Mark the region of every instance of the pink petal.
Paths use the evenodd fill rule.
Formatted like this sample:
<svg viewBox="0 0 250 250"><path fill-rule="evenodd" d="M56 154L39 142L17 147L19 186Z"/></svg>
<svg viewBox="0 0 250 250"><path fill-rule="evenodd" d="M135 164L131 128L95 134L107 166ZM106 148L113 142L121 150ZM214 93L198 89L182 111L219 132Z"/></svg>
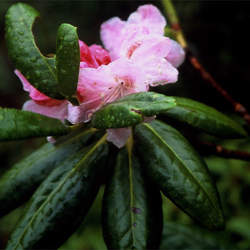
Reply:
<svg viewBox="0 0 250 250"><path fill-rule="evenodd" d="M108 133L107 137L107 141L111 142L116 146L119 148L122 148L126 143L128 139L131 134L131 128L120 128L116 129L107 129L107 133Z"/></svg>
<svg viewBox="0 0 250 250"><path fill-rule="evenodd" d="M74 124L87 120L84 117L84 111L81 111L81 110L80 106L74 106L71 104L69 104L68 107L68 115L67 120L71 122L73 124Z"/></svg>
<svg viewBox="0 0 250 250"><path fill-rule="evenodd" d="M23 89L28 92L30 93L30 97L34 100L40 101L49 99L49 97L40 92L32 86L19 70L16 70L14 71L15 73L21 81L23 85Z"/></svg>
<svg viewBox="0 0 250 250"><path fill-rule="evenodd" d="M166 21L164 17L156 7L152 5L148 4L139 7L136 12L132 13L129 17L127 23L129 24L133 24L142 25L147 28L150 33L153 33L163 35L164 33L164 28L166 25Z"/></svg>
<svg viewBox="0 0 250 250"><path fill-rule="evenodd" d="M141 67L141 65L138 65L133 62L132 61L125 58L120 58L110 64L110 68L118 86L123 84L122 89L123 93L122 96L126 96L126 95L138 92L143 92L148 90L148 86L145 82L144 80L145 78L144 73Z"/></svg>
<svg viewBox="0 0 250 250"><path fill-rule="evenodd" d="M103 64L107 64L111 61L109 53L104 49L100 46L95 44L89 47L83 42L84 41L79 40L80 54L80 68L88 67L92 68L96 68Z"/></svg>
<svg viewBox="0 0 250 250"><path fill-rule="evenodd" d="M21 81L23 85L23 89L29 93L30 98L36 102L37 103L43 105L50 106L59 105L64 101L54 99L47 96L39 91L31 85L28 81L22 74L19 70L14 70L15 73Z"/></svg>
<svg viewBox="0 0 250 250"><path fill-rule="evenodd" d="M95 59L99 67L100 66L104 64L106 65L110 63L111 61L111 59L109 53L99 45L94 45L96 44L89 46L90 51Z"/></svg>
<svg viewBox="0 0 250 250"><path fill-rule="evenodd" d="M105 48L109 50L111 53L118 50L123 38L122 35L122 31L124 27L125 23L125 22L120 20L120 18L116 17L114 17L105 22L101 25L101 39L103 43ZM112 56L111 54L111 58L114 59Z"/></svg>
<svg viewBox="0 0 250 250"><path fill-rule="evenodd" d="M28 100L30 101L26 101L23 106L23 110L31 111L32 112L37 113L50 117L58 119L63 121L63 120L67 118L67 101L62 102L60 105L53 106L47 107L49 106L40 105L33 101L34 100Z"/></svg>
<svg viewBox="0 0 250 250"><path fill-rule="evenodd" d="M143 5L138 8L136 12L132 13L129 17L127 22L122 21L117 17L113 18L102 24L101 29L101 38L104 45L110 52L112 60L114 60L129 53L130 54L130 50L134 48L134 44L138 44L138 37L146 35L154 35L152 34L163 36L166 23L165 19L160 12L155 6L151 5Z"/></svg>
<svg viewBox="0 0 250 250"><path fill-rule="evenodd" d="M77 107L70 104L68 106L68 120L73 123L84 122L89 121L93 113L104 105L104 104L112 102L126 95L138 92L147 91L149 86L144 82L145 77L144 73L141 69L141 67L135 64L129 60L124 58L121 58L112 62L107 65L103 65L96 69L92 68L82 68L80 69L78 86L77 90L79 99L81 103L81 105Z"/></svg>
<svg viewBox="0 0 250 250"><path fill-rule="evenodd" d="M108 129L107 130L107 141L111 142L116 146L119 148L122 148L126 143L132 132L130 127L125 127L127 128ZM156 116L151 116L153 117L146 117L144 118L144 122L149 123L155 120Z"/></svg>
<svg viewBox="0 0 250 250"><path fill-rule="evenodd" d="M109 65L103 65L96 69L92 68L81 68L79 73L78 86L77 90L79 99L82 105L78 106L73 106L69 103L69 113L68 120L73 123L84 122L88 121L93 113L106 103L105 98L106 94L109 92L110 88L113 88L116 84L111 71Z"/></svg>
<svg viewBox="0 0 250 250"><path fill-rule="evenodd" d="M178 67L179 66L184 62L185 58L185 53L183 49L180 45L180 44L175 41L171 39L170 38L171 43L171 47L170 51L167 56L166 58L174 67Z"/></svg>
<svg viewBox="0 0 250 250"><path fill-rule="evenodd" d="M137 41L135 40L129 45L130 47L128 50L129 53L130 49L130 48L134 46L133 43L135 43L140 44L134 50L133 52L129 54L127 53L128 56L130 56L131 60L135 61L138 63L142 62L145 60L145 56L148 57L156 57L163 58L167 56L170 52L172 45L172 44L169 38L163 36L157 35L148 35L146 36L142 36L137 39Z"/></svg>
<svg viewBox="0 0 250 250"><path fill-rule="evenodd" d="M143 26L132 24L128 25L128 24L123 28L122 33L120 36L120 40L110 49L110 52L112 60L115 60L123 56L130 57L134 49L135 44L137 46L135 47L136 49L139 43L140 46L140 44L143 39L142 37L144 37L148 35L149 34L148 29Z"/></svg>
<svg viewBox="0 0 250 250"><path fill-rule="evenodd" d="M141 67L133 63L129 60L124 58L119 59L114 61L107 65L103 65L97 69L86 68L80 69L79 79L78 86L78 92L80 97L81 103L95 103L95 105L104 104L108 102L111 102L122 96L137 92L147 91L147 85L143 82L144 78L144 75L141 69Z"/></svg>
<svg viewBox="0 0 250 250"><path fill-rule="evenodd" d="M91 100L83 103L78 106L73 106L70 102L68 105L68 115L67 120L71 122L72 124L76 124L82 122L88 122L91 118L94 112L98 110L103 104L102 99L99 98L95 100Z"/></svg>
<svg viewBox="0 0 250 250"><path fill-rule="evenodd" d="M80 60L82 64L81 63L80 67L83 67L83 63L88 67L98 68L97 67L99 66L92 54L89 48L83 41L79 40L80 54Z"/></svg>
<svg viewBox="0 0 250 250"><path fill-rule="evenodd" d="M173 83L177 81L178 75L178 70L170 64L167 60L163 58L154 57L150 57L145 59L145 60L141 65L142 68L144 73L144 81L149 85L153 86L162 85L168 83Z"/></svg>
<svg viewBox="0 0 250 250"><path fill-rule="evenodd" d="M111 70L110 69L109 65L103 65L96 69L92 68L81 68L79 72L78 87L78 92L80 99L81 102L87 102L90 100L96 99L98 98L102 98L107 90L111 87L115 85L114 79L113 79Z"/></svg>
<svg viewBox="0 0 250 250"><path fill-rule="evenodd" d="M89 64L85 62L80 62L80 68L85 68L89 67Z"/></svg>

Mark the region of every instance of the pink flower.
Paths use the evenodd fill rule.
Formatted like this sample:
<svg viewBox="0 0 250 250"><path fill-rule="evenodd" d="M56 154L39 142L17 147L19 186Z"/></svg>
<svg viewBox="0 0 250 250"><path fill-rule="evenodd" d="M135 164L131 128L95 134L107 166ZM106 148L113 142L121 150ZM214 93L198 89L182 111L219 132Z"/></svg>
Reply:
<svg viewBox="0 0 250 250"><path fill-rule="evenodd" d="M184 51L178 43L168 38L164 37L164 28L166 25L165 19L160 12L155 6L151 5L143 5L138 8L136 12L132 13L129 17L127 21L121 21L118 17L114 17L102 24L101 29L101 38L106 49L110 50L110 53L112 60L116 59L122 56L130 58L136 51L142 49L144 46L144 52L146 48L150 52L151 50L151 45L149 41L154 40L154 47L159 49L162 47L169 48L166 50L160 56L166 59L175 67L179 66L183 62L185 55ZM153 55L158 56L154 52ZM145 42L147 44L143 46Z"/></svg>
<svg viewBox="0 0 250 250"><path fill-rule="evenodd" d="M80 53L80 67L83 68L89 67L90 68L98 68L100 65L105 64L105 65L110 63L111 61L111 59L108 52L98 45L91 45L89 48L83 41L79 41Z"/></svg>
<svg viewBox="0 0 250 250"><path fill-rule="evenodd" d="M92 68L81 68L79 74L78 91L80 94L82 102L80 106L74 106L69 103L69 114L68 118L70 122L74 123L85 122L90 120L93 113L106 103L110 103L123 96L134 93L139 92L143 92L148 90L148 85L145 79L145 75L141 68L134 64L130 61L121 57L120 59L114 61L107 65L103 65L96 69Z"/></svg>
<svg viewBox="0 0 250 250"><path fill-rule="evenodd" d="M131 134L131 128L119 128L117 129L107 129L107 141L109 141L113 143L113 144L119 148L122 148L124 146Z"/></svg>
<svg viewBox="0 0 250 250"><path fill-rule="evenodd" d="M45 95L33 87L22 74L19 70L15 70L15 73L21 81L23 85L23 89L28 92L31 99L31 100L26 101L23 106L23 109L29 111L41 114L50 117L58 119L63 120L67 118L68 111L67 110L67 101L65 100L57 100L49 97Z"/></svg>
<svg viewBox="0 0 250 250"><path fill-rule="evenodd" d="M30 85L20 72L16 70L16 73L23 83L24 89L29 92L32 99L24 104L24 109L60 119L66 119L73 123L86 122L90 120L93 113L99 109L104 105L112 102L124 96L134 93L148 91L149 87L163 84L176 82L178 77L178 72L176 68L183 62L185 55L183 50L178 43L164 36L165 19L157 8L152 5L145 5L138 8L138 10L130 15L127 21L123 21L115 17L102 24L101 29L101 38L108 52L98 45L93 45L89 47L83 42L79 40L80 52L80 67L77 91L78 98L80 101L80 106L74 106L66 100L61 101L50 98L41 93ZM126 142L131 130L127 128L119 129L108 129L108 140L113 142L117 147L122 147Z"/></svg>
<svg viewBox="0 0 250 250"><path fill-rule="evenodd" d="M23 109L26 110L61 120L68 119L68 108L69 102L66 100L57 100L49 97L42 93L32 86L22 74L19 70L15 70L15 73L21 81L23 85L23 89L28 92L31 99L24 103ZM91 68L97 68L101 65L110 63L111 60L108 52L98 45L93 45L89 47L83 42L79 40L80 52L80 68L90 67ZM77 89L77 94L80 100L82 99L81 93Z"/></svg>
<svg viewBox="0 0 250 250"><path fill-rule="evenodd" d="M155 86L161 84L177 82L178 72L176 68L183 60L184 56L184 52L176 42L164 36L164 29L166 22L158 9L152 5L145 5L138 8L138 10L130 15L127 21L123 21L115 17L102 24L101 29L101 37L105 46L109 51L113 61L107 65L103 65L99 67L86 68L86 67L80 69L78 87L81 99L81 105L77 106L69 105L69 114L68 118L72 123L85 122L90 120L93 113L106 103L110 103L123 96L138 92L147 91L150 86Z"/></svg>

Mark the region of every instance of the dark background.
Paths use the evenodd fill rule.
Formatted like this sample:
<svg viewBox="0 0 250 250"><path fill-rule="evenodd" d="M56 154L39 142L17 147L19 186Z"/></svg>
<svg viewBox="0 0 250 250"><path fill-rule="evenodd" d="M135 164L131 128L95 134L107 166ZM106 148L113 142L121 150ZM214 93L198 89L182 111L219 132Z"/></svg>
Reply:
<svg viewBox="0 0 250 250"><path fill-rule="evenodd" d="M249 36L250 14L250 1L203 1L195 0L191 1L177 0L175 4L180 17L182 27L192 50L206 68L214 77L234 98L242 103L250 110L249 94L250 72L249 48L250 40ZM101 23L113 16L118 16L124 19L140 5L147 3L153 3L163 10L160 1L132 1L128 0L120 1L88 1L30 0L25 2L29 3L41 13L41 18L35 23L34 30L38 46L44 54L53 53L55 49L56 34L58 26L63 22L69 23L78 27L79 38L89 45L95 43L100 44L99 30ZM250 246L250 231L249 227L250 217L250 200L249 196L250 188L250 164L246 162L220 159L212 157L205 158L217 182L224 204L227 221L227 231L231 240L239 247L246 249ZM229 114L233 112L232 107L210 86L205 83L187 61L179 68L180 74L178 83L157 89L169 95L185 96L203 102ZM24 101L28 98L28 94L23 91L21 84L13 72L14 68L8 57L4 37L4 15L9 6L16 1L7 0L0 0L0 107L8 107L21 108ZM15 162L45 141L44 139L31 140L0 144L0 172L5 170ZM102 246L103 242L97 239L101 237L98 218L100 203L99 199L89 223L90 227L84 227L86 237L90 243L84 249L95 249ZM4 244L9 234L22 210L18 210L6 218L0 220L0 249ZM192 223L169 203L165 213L167 218L176 221ZM237 141L221 142L232 148L250 149L248 141Z"/></svg>

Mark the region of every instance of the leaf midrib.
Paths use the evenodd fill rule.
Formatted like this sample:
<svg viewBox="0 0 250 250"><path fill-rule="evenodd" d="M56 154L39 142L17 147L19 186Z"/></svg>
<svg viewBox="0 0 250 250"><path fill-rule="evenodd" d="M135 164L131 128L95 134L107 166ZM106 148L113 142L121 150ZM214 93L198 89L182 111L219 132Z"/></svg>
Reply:
<svg viewBox="0 0 250 250"><path fill-rule="evenodd" d="M67 180L77 171L79 167L97 148L105 142L107 135L105 134L94 146L94 147L90 149L88 153L78 162L74 168L70 171L69 172L59 184L51 193L48 197L43 203L40 207L34 214L27 225L25 227L22 234L18 237L18 239L14 248L15 250L18 248L18 244L22 245L21 244L21 241L25 235L29 227L36 218L41 210L47 205L54 196L62 187Z"/></svg>
<svg viewBox="0 0 250 250"><path fill-rule="evenodd" d="M231 128L238 130L238 129L242 130L240 126L232 120L229 118L220 113L220 112L213 108L208 106L209 110L203 110L205 109L198 107L200 106L194 107L186 103L179 102L177 98L177 103L176 108L181 107L179 108L183 108L191 112L193 112L199 114L198 112L201 112L206 113L206 114L210 119L215 120L213 111L214 111L219 114L216 114L220 116L220 119L216 119L216 122L220 124L225 124L225 122L222 122L226 120L227 123L229 123ZM211 111L210 108L214 109L214 110ZM203 105L205 104L200 103ZM199 102L198 104L200 105Z"/></svg>
<svg viewBox="0 0 250 250"><path fill-rule="evenodd" d="M206 191L206 190L196 177L193 175L191 170L187 167L185 167L185 165L182 159L180 158L179 157L172 148L172 147L169 146L159 135L151 126L145 123L143 125L147 127L148 127L149 131L150 129L154 135L159 138L159 139L174 155L180 162L183 168L186 169L190 176L201 188L206 195L207 198L215 209L216 210L218 210L217 206L214 203L210 196ZM210 214L208 215L212 221L215 221L213 217L212 218Z"/></svg>
<svg viewBox="0 0 250 250"><path fill-rule="evenodd" d="M136 241L135 238L135 234L133 226L135 222L135 216L132 210L134 206L135 201L134 200L134 193L133 176L133 172L132 159L132 155L133 141L132 134L128 141L127 146L128 154L129 166L129 179L130 203L130 211L129 209L131 225L132 242L132 246L134 246Z"/></svg>

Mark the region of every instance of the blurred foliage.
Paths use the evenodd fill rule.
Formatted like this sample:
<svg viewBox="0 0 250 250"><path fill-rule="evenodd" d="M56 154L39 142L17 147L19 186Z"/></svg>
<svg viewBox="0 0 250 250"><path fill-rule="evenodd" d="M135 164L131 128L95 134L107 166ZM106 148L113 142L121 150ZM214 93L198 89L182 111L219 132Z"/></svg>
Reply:
<svg viewBox="0 0 250 250"><path fill-rule="evenodd" d="M211 72L221 85L234 95L235 99L240 100L250 111L249 94L245 87L249 81L249 68L250 64L248 47L250 42L250 38L245 35L249 25L250 17L250 1L221 1L177 0L175 3L189 44L206 68ZM164 197L164 208L165 224L164 239L166 243L171 245L173 249L202 249L202 242L204 249L250 249L250 201L249 197L250 189L250 163L245 161L224 159L207 155L206 161L217 184L223 205L226 221L226 229L223 234L213 233L229 243L215 242L211 232L204 231L196 225L195 233L189 228L195 224L183 213ZM62 22L70 23L78 27L79 37L88 44L100 43L99 28L102 22L113 16L119 16L124 19L141 4L152 3L160 7L160 1L134 1L130 0L118 1L92 0L94 1L25 0L41 12L41 19L36 23L34 32L37 38L38 46L44 54L53 53L55 50L57 29ZM232 112L231 107L209 86L205 84L189 63L185 62L180 68L180 78L179 83L163 87L157 87L158 91L171 95L186 96L198 100L215 107L221 111ZM20 108L28 96L22 89L20 83L13 72L13 67L8 58L4 38L4 15L8 7L16 1L12 0L0 0L0 106ZM59 249L63 250L70 249L105 249L101 229L101 203L103 189L99 193L98 197L85 221L76 233ZM25 141L0 143L0 173L43 143L45 138ZM0 220L0 249L4 248L6 241L22 213L23 208L19 208ZM201 139L213 141L229 148L250 151L250 140L237 140L223 141L198 134L195 135ZM191 137L194 133L184 128L185 132ZM172 222L184 224L186 226L176 226Z"/></svg>

